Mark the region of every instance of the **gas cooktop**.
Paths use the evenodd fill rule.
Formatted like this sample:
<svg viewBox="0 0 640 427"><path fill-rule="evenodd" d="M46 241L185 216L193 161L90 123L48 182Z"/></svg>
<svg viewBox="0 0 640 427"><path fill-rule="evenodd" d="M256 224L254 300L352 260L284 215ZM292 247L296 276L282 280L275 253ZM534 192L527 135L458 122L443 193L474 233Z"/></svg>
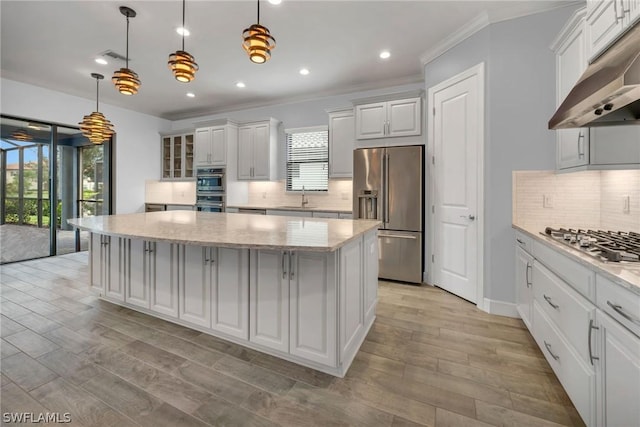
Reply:
<svg viewBox="0 0 640 427"><path fill-rule="evenodd" d="M548 226L543 233L555 240L596 258L603 261L626 263L640 263L640 233L616 231L602 231L575 229L554 229Z"/></svg>

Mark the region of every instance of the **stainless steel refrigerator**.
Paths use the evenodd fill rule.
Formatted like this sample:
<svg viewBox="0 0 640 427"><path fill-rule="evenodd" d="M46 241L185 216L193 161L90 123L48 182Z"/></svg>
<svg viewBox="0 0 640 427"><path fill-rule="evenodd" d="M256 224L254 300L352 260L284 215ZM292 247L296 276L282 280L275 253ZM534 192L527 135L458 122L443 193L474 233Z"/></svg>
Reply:
<svg viewBox="0 0 640 427"><path fill-rule="evenodd" d="M355 149L354 154L353 185L353 218L376 219L383 222L378 234L379 242L379 278L416 283L422 283L423 261L423 184L424 180L423 165L423 146L404 146L397 147Z"/></svg>

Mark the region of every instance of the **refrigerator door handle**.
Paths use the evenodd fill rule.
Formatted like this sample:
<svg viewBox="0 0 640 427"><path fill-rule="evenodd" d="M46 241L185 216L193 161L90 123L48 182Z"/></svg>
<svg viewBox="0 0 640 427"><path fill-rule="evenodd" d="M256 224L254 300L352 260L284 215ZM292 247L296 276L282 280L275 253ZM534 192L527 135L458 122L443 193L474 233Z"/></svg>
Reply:
<svg viewBox="0 0 640 427"><path fill-rule="evenodd" d="M377 237L392 238L407 239L412 240L416 240L417 238L416 236L410 235L389 234L387 234L379 233Z"/></svg>
<svg viewBox="0 0 640 427"><path fill-rule="evenodd" d="M385 189L384 190L384 219L383 221L385 225L389 222L389 154L385 152L384 157L384 172L383 176Z"/></svg>

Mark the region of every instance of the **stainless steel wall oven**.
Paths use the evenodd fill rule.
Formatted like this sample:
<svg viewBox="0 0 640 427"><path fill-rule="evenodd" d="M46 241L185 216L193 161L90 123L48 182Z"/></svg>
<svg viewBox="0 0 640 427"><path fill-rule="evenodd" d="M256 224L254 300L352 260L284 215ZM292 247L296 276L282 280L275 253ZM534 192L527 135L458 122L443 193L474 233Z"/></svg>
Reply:
<svg viewBox="0 0 640 427"><path fill-rule="evenodd" d="M198 168L196 172L196 210L206 212L224 212L226 203L225 200L226 183L225 168Z"/></svg>

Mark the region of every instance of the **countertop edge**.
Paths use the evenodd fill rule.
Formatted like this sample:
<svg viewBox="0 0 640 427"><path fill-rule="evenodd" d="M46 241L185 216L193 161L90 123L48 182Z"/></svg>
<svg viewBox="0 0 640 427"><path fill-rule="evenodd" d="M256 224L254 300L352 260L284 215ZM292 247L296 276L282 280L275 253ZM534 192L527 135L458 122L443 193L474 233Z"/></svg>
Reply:
<svg viewBox="0 0 640 427"><path fill-rule="evenodd" d="M625 278L619 276L619 275L607 270L605 264L594 259L591 260L583 258L580 253L569 247L561 244L537 232L532 231L512 223L512 228L523 233L532 238L545 244L552 249L567 256L571 259L601 275L607 279L640 296L640 282L636 283L631 282Z"/></svg>
<svg viewBox="0 0 640 427"><path fill-rule="evenodd" d="M247 209L266 210L290 211L311 212L322 212L339 213L352 214L353 210L336 209L316 207L309 208L297 207L292 207L288 206L284 207L280 206L271 206L249 205L226 205L227 208Z"/></svg>

